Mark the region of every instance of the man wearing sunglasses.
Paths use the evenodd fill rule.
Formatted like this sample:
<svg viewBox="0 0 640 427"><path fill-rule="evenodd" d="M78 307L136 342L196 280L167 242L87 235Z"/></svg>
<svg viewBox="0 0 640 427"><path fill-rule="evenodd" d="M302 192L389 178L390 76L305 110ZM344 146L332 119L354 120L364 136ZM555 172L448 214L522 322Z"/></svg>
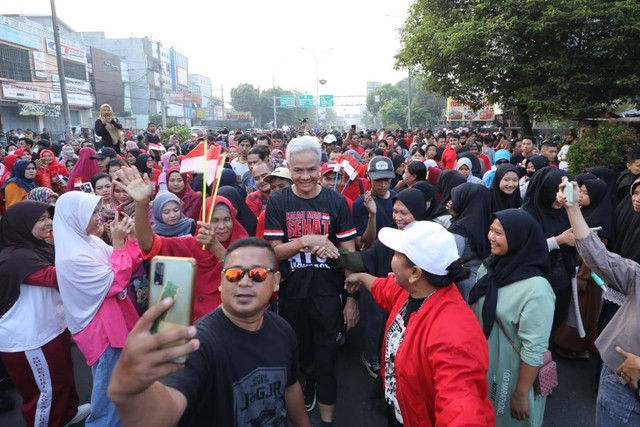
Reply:
<svg viewBox="0 0 640 427"><path fill-rule="evenodd" d="M131 332L111 379L109 396L116 406L124 425L151 426L174 426L180 421L181 425L198 426L245 426L254 425L287 426L287 418L295 427L311 427L305 408L302 390L297 380L298 362L297 344L294 332L284 319L265 309L273 291L278 291L280 278L275 252L266 241L255 238L245 238L232 243L225 254L221 290L222 306L200 319L195 326L184 327L152 335L149 331L154 320L171 306L171 298L149 308ZM190 354L190 360L184 365L174 363L173 359ZM167 343L177 343L174 347L160 348Z"/></svg>

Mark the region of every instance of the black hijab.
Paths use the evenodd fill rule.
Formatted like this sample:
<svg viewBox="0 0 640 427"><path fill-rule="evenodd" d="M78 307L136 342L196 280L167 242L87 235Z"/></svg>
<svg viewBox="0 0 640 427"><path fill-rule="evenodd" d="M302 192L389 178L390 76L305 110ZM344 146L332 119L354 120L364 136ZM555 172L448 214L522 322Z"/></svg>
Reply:
<svg viewBox="0 0 640 427"><path fill-rule="evenodd" d="M617 206L619 201L618 196L617 175L612 170L605 167L594 167L586 169L586 172L591 174L604 181L609 187L609 198L613 211Z"/></svg>
<svg viewBox="0 0 640 427"><path fill-rule="evenodd" d="M392 180L390 184L390 188L394 188L397 183L402 180L402 178L403 174L399 174L398 175L397 170L405 161L405 159L403 155L399 154L392 154L391 157L392 162L394 170L395 177Z"/></svg>
<svg viewBox="0 0 640 427"><path fill-rule="evenodd" d="M614 252L618 253L622 257L630 259L638 263L640 263L640 230L640 212L635 212L632 205L631 196L633 192L640 184L640 174L635 176L628 195L623 199L615 210L617 238L614 247Z"/></svg>
<svg viewBox="0 0 640 427"><path fill-rule="evenodd" d="M21 201L8 208L5 214L0 221L0 277L2 277L2 285L0 285L0 317L4 315L17 300L20 294L20 286L29 275L43 268L54 265L55 259L53 245L43 240L38 239L33 236L32 231L38 220L47 210L53 218L53 207L47 204L35 201Z"/></svg>
<svg viewBox="0 0 640 427"><path fill-rule="evenodd" d="M437 206L435 202L435 197L438 192L438 188L425 181L419 181L413 185L412 189L416 189L421 191L425 199L425 207L427 202L430 202L430 206L427 208L423 219L427 219L431 218L433 212Z"/></svg>
<svg viewBox="0 0 640 427"><path fill-rule="evenodd" d="M446 205L451 198L451 193L452 189L459 185L466 183L467 181L457 170L444 170L440 172L437 183L437 188L442 196L440 201L432 216L434 218L448 214L446 207Z"/></svg>
<svg viewBox="0 0 640 427"><path fill-rule="evenodd" d="M530 161L533 165L536 172L537 171L545 167L549 166L549 164L548 160L545 156L539 155L536 155L529 157L526 162L528 164Z"/></svg>
<svg viewBox="0 0 640 427"><path fill-rule="evenodd" d="M458 215L448 230L452 233L469 238L469 244L478 257L483 259L490 255L490 247L487 236L491 214L491 195L489 190L482 185L471 183L464 183L452 189L451 198L453 208Z"/></svg>
<svg viewBox="0 0 640 427"><path fill-rule="evenodd" d="M590 173L582 173L575 176L575 180L581 188L585 181L590 180L595 180L599 179L598 177Z"/></svg>
<svg viewBox="0 0 640 427"><path fill-rule="evenodd" d="M147 176L151 179L153 176L153 168L149 169L147 166L147 160L152 157L148 154L141 154L136 157L135 168L139 171L141 175L147 174Z"/></svg>
<svg viewBox="0 0 640 427"><path fill-rule="evenodd" d="M426 208L426 203L424 195L420 190L413 188L408 188L393 197L393 203L397 200L401 201L405 205L416 221L420 221L424 219L425 212Z"/></svg>
<svg viewBox="0 0 640 427"><path fill-rule="evenodd" d="M488 272L475 285L470 292L469 304L473 304L485 295L485 300L482 310L483 330L486 337L488 338L495 322L498 294L498 289L516 282L538 276L545 278L549 270L549 258L546 240L540 227L534 218L526 212L516 209L510 209L494 213L491 222L496 219L500 222L507 240L508 250L506 254L501 256L491 255L482 262Z"/></svg>
<svg viewBox="0 0 640 427"><path fill-rule="evenodd" d="M613 242L615 238L615 228L613 214L613 210L610 201L609 187L602 179L591 179L583 182L583 185L586 187L590 201L590 205L581 209L584 217L589 227L603 227L597 234L601 237Z"/></svg>
<svg viewBox="0 0 640 427"><path fill-rule="evenodd" d="M507 164L503 164L497 167L494 178L490 186L491 194L491 208L492 212L496 212L507 209L518 208L522 205L522 200L520 195L520 191L518 187L514 190L512 194L505 194L499 187L500 183L504 176L509 172L514 172L518 178L519 171L517 167L508 163Z"/></svg>
<svg viewBox="0 0 640 427"><path fill-rule="evenodd" d="M137 159L142 153L140 149L132 149L128 150L128 153L132 155L133 157ZM132 164L131 166L133 166Z"/></svg>
<svg viewBox="0 0 640 427"><path fill-rule="evenodd" d="M225 186L218 189L217 195L227 198L237 211L236 218L245 229L249 236L256 236L257 219L237 190L233 187Z"/></svg>
<svg viewBox="0 0 640 427"><path fill-rule="evenodd" d="M541 224L545 238L553 237L561 234L571 227L565 208L555 209L551 206L556 199L556 195L563 177L571 178L567 172L558 168L552 167L547 167L536 172L530 181L522 208L522 209L530 214ZM559 246L565 267L570 277L575 277L576 248L564 244Z"/></svg>

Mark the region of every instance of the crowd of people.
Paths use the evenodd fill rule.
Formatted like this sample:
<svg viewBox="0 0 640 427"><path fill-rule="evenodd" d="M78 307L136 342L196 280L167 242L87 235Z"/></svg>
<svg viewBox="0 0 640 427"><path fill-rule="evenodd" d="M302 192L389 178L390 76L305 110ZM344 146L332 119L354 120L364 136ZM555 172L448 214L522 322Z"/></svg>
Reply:
<svg viewBox="0 0 640 427"><path fill-rule="evenodd" d="M153 122L141 136L124 131L108 105L103 105L95 126L99 149L90 141L63 145L22 135L4 147L0 173L0 278L0 358L23 401L21 409L27 425L68 425L86 418L86 426L150 425L310 425L308 413L317 407L322 425L340 425L334 410L343 400L335 359L348 331L362 324L349 338L362 340L362 368L380 384L390 426L469 425L543 425L547 395L534 386L548 349L557 356L572 359L601 358L596 425L640 425L640 297L635 289L640 280L640 147L628 152L627 169L619 174L597 165L572 178L567 171L567 152L578 135L568 133L559 152L555 141L467 129L409 130L285 131L199 134L184 142L172 134L165 146ZM173 301L149 302L149 261L157 255L194 258L196 263L192 325L151 335L151 326ZM224 170L211 185L202 174L180 168L187 155L201 145L225 154ZM93 376L91 400L81 405L76 391L71 358L72 341L84 356ZM3 396L2 405L10 409L10 398ZM186 364L174 361L188 355Z"/></svg>

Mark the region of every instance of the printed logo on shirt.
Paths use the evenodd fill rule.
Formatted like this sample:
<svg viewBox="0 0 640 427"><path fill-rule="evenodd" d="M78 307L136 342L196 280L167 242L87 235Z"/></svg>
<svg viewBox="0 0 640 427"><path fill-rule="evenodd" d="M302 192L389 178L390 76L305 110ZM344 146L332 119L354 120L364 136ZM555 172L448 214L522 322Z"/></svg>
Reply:
<svg viewBox="0 0 640 427"><path fill-rule="evenodd" d="M285 367L279 368L257 368L242 379L233 384L235 426L286 426L286 417L287 413L284 400L287 372Z"/></svg>
<svg viewBox="0 0 640 427"><path fill-rule="evenodd" d="M385 376L384 381L385 401L394 408L395 416L398 422L403 423L402 414L401 414L396 392L397 383L396 379L395 358L401 343L402 343L406 329L403 319L403 316L406 310L407 303L406 302L390 326L386 334L385 359Z"/></svg>
<svg viewBox="0 0 640 427"><path fill-rule="evenodd" d="M306 235L328 235L329 233L331 223L330 218L330 213L314 211L294 211L290 212L286 212L286 229L288 240L291 240Z"/></svg>

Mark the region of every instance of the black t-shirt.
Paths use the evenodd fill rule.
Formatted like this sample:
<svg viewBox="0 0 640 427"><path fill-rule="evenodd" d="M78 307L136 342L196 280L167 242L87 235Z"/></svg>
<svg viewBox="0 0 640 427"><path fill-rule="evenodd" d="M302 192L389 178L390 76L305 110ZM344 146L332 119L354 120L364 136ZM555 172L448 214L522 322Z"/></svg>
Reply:
<svg viewBox="0 0 640 427"><path fill-rule="evenodd" d="M390 190L390 196L385 199L380 197L374 196L377 205L376 218L376 237L381 228L393 225L392 212L393 214L393 199L396 195L395 190ZM368 222L369 212L364 203L364 194L353 201L353 216L356 229L358 236L362 236L367 228Z"/></svg>
<svg viewBox="0 0 640 427"><path fill-rule="evenodd" d="M200 319L196 324L198 338L201 344L199 350L193 353L185 368L159 380L165 385L180 391L187 399L187 408L180 422L180 426L240 426L265 425L287 427L287 412L284 399L285 389L296 382L299 370L296 338L293 329L280 316L265 310L263 324L260 330L255 332L247 331L237 326L219 308Z"/></svg>
<svg viewBox="0 0 640 427"><path fill-rule="evenodd" d="M356 232L348 206L344 198L334 191L323 188L317 196L311 199L304 199L296 196L291 188L286 188L271 195L267 203L264 236L266 240L276 240L287 243L305 235L328 235L330 240L337 246L340 241L348 241L355 238ZM341 293L344 285L344 274L337 266L335 260L320 258L308 252L299 252L289 259L280 261L279 267L282 277L279 293L282 298L306 298L313 295L322 296L333 296Z"/></svg>
<svg viewBox="0 0 640 427"><path fill-rule="evenodd" d="M145 141L148 143L160 143L160 138L158 134L153 134L147 131L144 132Z"/></svg>

